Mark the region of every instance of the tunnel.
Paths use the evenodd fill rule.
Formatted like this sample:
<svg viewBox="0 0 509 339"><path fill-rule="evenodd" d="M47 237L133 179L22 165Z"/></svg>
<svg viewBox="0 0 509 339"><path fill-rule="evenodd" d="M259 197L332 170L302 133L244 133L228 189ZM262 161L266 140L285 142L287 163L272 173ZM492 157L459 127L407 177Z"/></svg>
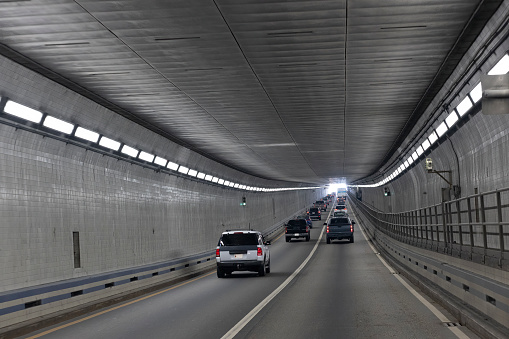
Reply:
<svg viewBox="0 0 509 339"><path fill-rule="evenodd" d="M346 0L216 0L170 1L10 0L0 2L0 338L450 338L509 338L509 0L400 1ZM262 271L250 271L236 261L235 272L220 271L222 237L225 233L258 235L258 254L268 266ZM329 240L340 200L344 197L349 234ZM307 219L302 231L289 231L289 221ZM320 217L307 217L312 209L319 210ZM232 258L249 254L230 250Z"/></svg>

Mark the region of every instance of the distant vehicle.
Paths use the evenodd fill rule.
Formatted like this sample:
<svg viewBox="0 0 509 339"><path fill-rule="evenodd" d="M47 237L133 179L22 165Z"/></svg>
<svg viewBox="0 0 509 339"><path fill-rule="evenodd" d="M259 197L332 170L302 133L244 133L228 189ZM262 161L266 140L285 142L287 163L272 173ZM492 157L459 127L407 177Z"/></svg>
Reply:
<svg viewBox="0 0 509 339"><path fill-rule="evenodd" d="M307 223L305 219L300 218L296 219L289 220L285 227L285 236L286 242L290 242L292 238L305 238L306 242L310 240L310 228Z"/></svg>
<svg viewBox="0 0 509 339"><path fill-rule="evenodd" d="M223 278L227 275L229 275L234 271L251 271L258 272L259 276L263 276L267 273L270 273L270 252L267 246L270 245L270 241L265 241L263 236L260 232L251 230L236 230L234 231L227 231L222 233L216 248L217 278Z"/></svg>
<svg viewBox="0 0 509 339"><path fill-rule="evenodd" d="M332 216L333 218L344 217L348 217L348 215L346 211L342 210L337 210L335 211L334 211Z"/></svg>
<svg viewBox="0 0 509 339"><path fill-rule="evenodd" d="M354 230L353 225L356 223L348 217L340 217L338 218L331 218L328 223L323 224L327 226L326 233L326 241L328 245L334 240L349 239L350 243L354 243Z"/></svg>
<svg viewBox="0 0 509 339"><path fill-rule="evenodd" d="M308 213L312 221L315 218L319 220L321 220L321 213L320 209L316 207L313 207L309 209L309 213Z"/></svg>
<svg viewBox="0 0 509 339"><path fill-rule="evenodd" d="M348 212L347 207L346 209L346 205L342 204L338 204L334 209L334 211L342 211L346 213Z"/></svg>
<svg viewBox="0 0 509 339"><path fill-rule="evenodd" d="M319 208L323 211L326 211L327 209L327 205L325 201L323 200L319 200L315 202L314 206Z"/></svg>

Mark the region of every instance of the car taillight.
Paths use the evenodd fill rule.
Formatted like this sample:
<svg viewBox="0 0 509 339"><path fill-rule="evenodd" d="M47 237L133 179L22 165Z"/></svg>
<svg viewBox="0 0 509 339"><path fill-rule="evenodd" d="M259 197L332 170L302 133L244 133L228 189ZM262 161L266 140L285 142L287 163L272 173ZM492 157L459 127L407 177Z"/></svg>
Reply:
<svg viewBox="0 0 509 339"><path fill-rule="evenodd" d="M257 256L262 256L263 252L262 254L262 249L263 248L259 247L257 249Z"/></svg>
<svg viewBox="0 0 509 339"><path fill-rule="evenodd" d="M216 250L216 257L220 257L220 250L218 247Z"/></svg>
<svg viewBox="0 0 509 339"><path fill-rule="evenodd" d="M309 231L309 226L306 226L306 233L310 232Z"/></svg>
<svg viewBox="0 0 509 339"><path fill-rule="evenodd" d="M329 233L329 226L327 226L326 232Z"/></svg>
<svg viewBox="0 0 509 339"><path fill-rule="evenodd" d="M352 227L350 227L350 231L353 232L353 225L349 225Z"/></svg>
<svg viewBox="0 0 509 339"><path fill-rule="evenodd" d="M287 233L287 227L285 227L285 233Z"/></svg>

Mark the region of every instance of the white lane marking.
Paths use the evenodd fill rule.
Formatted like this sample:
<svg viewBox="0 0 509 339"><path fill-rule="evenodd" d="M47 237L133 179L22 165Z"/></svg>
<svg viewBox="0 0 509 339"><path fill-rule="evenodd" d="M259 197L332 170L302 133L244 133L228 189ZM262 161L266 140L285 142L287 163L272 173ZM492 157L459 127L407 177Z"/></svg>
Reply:
<svg viewBox="0 0 509 339"><path fill-rule="evenodd" d="M397 273L382 257L380 253L378 253L374 247L369 241L362 227L358 224L361 231L368 244L374 253L376 254L378 258L384 265L398 280L402 285L406 287L409 292L411 293L433 313L442 323L451 322L445 315L438 310L435 306L430 303L401 277ZM467 339L469 338L466 334L462 332L460 328L456 327L448 327L458 338L463 339Z"/></svg>
<svg viewBox="0 0 509 339"><path fill-rule="evenodd" d="M322 238L325 227L322 227L321 233L314 247L308 256L304 261L284 282L262 301L255 307L242 319L231 329L221 338L223 339L228 339L232 338L246 326L264 307L286 287L299 273L305 266L309 261L315 252Z"/></svg>

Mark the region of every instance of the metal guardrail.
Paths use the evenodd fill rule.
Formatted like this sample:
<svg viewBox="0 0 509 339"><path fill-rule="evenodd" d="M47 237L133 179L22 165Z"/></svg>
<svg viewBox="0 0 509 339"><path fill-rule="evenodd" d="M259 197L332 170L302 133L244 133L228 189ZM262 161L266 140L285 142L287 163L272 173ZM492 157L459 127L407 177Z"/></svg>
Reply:
<svg viewBox="0 0 509 339"><path fill-rule="evenodd" d="M509 270L509 188L476 194L466 197L418 209L396 213L384 213L371 207L356 199L354 195L350 194L350 200L367 216L377 229L397 240L416 246L421 247L506 270Z"/></svg>

